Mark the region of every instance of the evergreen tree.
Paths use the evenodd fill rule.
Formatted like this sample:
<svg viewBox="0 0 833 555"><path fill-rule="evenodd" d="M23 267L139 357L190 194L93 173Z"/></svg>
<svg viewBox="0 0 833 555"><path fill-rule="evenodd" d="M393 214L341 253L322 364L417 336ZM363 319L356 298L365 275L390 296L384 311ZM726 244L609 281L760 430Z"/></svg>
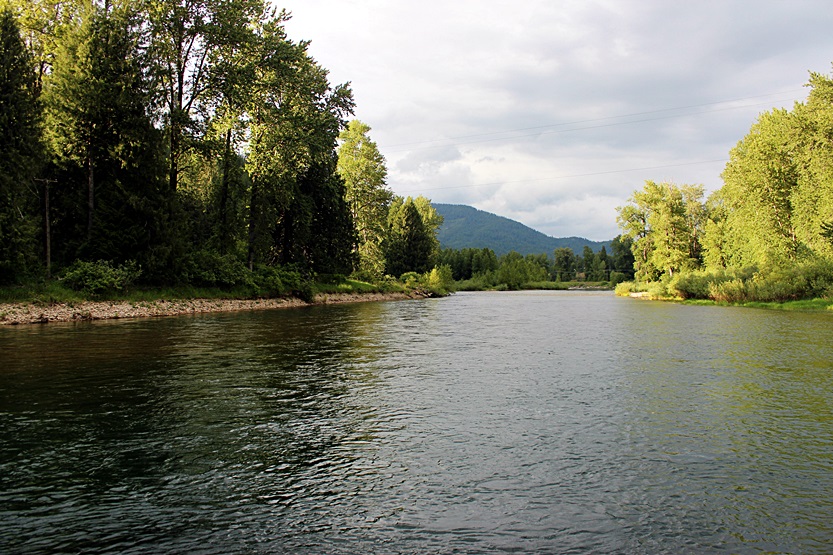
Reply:
<svg viewBox="0 0 833 555"><path fill-rule="evenodd" d="M76 258L118 260L141 258L160 245L161 230L160 162L159 135L153 127L149 111L151 92L145 77L145 69L136 32L139 23L131 12L121 9L104 10L91 5L79 29L68 36L58 53L55 69L46 85L51 145L61 167L59 189L63 196L63 214L59 226L61 236L69 238L62 245L66 262ZM156 261L156 265L163 266L168 261Z"/></svg>
<svg viewBox="0 0 833 555"><path fill-rule="evenodd" d="M37 96L37 81L30 54L21 38L17 22L10 11L6 10L0 12L0 283L8 283L17 280L36 268L37 199L35 179L41 159L40 136L40 109Z"/></svg>
<svg viewBox="0 0 833 555"><path fill-rule="evenodd" d="M388 229L383 246L385 257L385 268L387 273L397 277L407 272L424 273L430 269L434 246L430 229L426 227L415 203L411 198L406 199L396 198L391 206L388 222Z"/></svg>
<svg viewBox="0 0 833 555"><path fill-rule="evenodd" d="M339 132L345 123L344 117L353 110L352 93L346 85L331 87L327 79L327 72L308 55L306 43L295 44L287 39L281 18L262 22L258 31L260 52L253 92L248 96L246 108L251 130L246 159L246 168L251 180L248 232L248 264L251 269L255 263L280 264L299 263L305 266L335 264L340 267L349 254L332 252L334 241L321 252L322 244L318 237L320 233L343 233L343 244L353 245L352 231L343 218L343 200L325 198L332 194L342 195L341 182L333 180L333 157ZM314 247L319 253L328 252L329 261L311 255ZM325 224L322 216L328 212L336 219Z"/></svg>
<svg viewBox="0 0 833 555"><path fill-rule="evenodd" d="M571 281L575 278L576 268L576 258L571 248L567 247L561 247L554 250L554 261L553 265L552 276L555 281Z"/></svg>
<svg viewBox="0 0 833 555"><path fill-rule="evenodd" d="M613 239L611 244L612 250L612 256L610 262L610 266L612 270L624 274L628 279L632 279L634 274L634 256L632 250L632 239L619 235Z"/></svg>

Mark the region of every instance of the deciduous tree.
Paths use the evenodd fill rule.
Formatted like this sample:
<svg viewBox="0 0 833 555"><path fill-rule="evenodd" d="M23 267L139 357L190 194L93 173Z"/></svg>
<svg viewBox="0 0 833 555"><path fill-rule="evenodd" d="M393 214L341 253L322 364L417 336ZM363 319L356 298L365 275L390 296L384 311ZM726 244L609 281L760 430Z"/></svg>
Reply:
<svg viewBox="0 0 833 555"><path fill-rule="evenodd" d="M338 172L344 180L346 187L346 198L358 235L357 251L359 260L359 270L380 276L384 269L384 254L382 248L382 242L385 236L389 207L393 196L386 184L387 171L385 161L376 144L369 136L370 126L354 119L340 135L341 144L338 150Z"/></svg>

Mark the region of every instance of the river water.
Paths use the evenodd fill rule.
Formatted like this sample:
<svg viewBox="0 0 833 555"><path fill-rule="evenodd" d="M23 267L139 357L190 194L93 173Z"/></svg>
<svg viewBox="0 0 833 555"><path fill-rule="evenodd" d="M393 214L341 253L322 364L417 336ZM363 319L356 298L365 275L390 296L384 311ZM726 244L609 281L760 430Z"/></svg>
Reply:
<svg viewBox="0 0 833 555"><path fill-rule="evenodd" d="M517 293L461 293L445 299L371 303L256 312L0 328L0 553L51 553L823 553L833 551L833 315L680 305L618 298L607 292L525 292Z"/></svg>

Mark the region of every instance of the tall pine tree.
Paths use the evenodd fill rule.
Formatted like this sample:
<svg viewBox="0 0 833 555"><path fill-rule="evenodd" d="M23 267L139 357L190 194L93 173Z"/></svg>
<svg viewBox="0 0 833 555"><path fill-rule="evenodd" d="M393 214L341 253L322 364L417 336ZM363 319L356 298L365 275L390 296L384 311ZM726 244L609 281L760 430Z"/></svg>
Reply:
<svg viewBox="0 0 833 555"><path fill-rule="evenodd" d="M35 180L40 160L40 113L37 95L37 80L31 56L21 38L18 25L11 11L0 12L0 283L10 283L35 270L37 257L36 242L38 223L37 190Z"/></svg>

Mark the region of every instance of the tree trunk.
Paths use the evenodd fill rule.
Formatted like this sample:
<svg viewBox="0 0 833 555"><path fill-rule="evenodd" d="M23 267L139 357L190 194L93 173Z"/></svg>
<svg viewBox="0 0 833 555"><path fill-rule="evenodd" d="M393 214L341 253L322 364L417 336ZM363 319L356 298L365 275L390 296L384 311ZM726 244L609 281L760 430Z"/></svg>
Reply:
<svg viewBox="0 0 833 555"><path fill-rule="evenodd" d="M87 206L88 210L87 233L87 241L91 240L92 234L94 215L94 171L92 159L88 159L87 172Z"/></svg>
<svg viewBox="0 0 833 555"><path fill-rule="evenodd" d="M230 184L229 183L229 170L231 155L231 129L227 129L226 133L223 171L221 187L220 204L219 210L221 219L220 235L220 251L224 254L228 251L227 246L229 242L230 232L228 220L228 200Z"/></svg>
<svg viewBox="0 0 833 555"><path fill-rule="evenodd" d="M49 181L45 179L44 186L44 222L45 244L45 251L46 273L47 278L51 278L51 236L50 213L50 198Z"/></svg>
<svg viewBox="0 0 833 555"><path fill-rule="evenodd" d="M259 197L258 179L253 175L252 182L252 187L250 203L250 207L248 231L248 266L250 271L252 271L255 257L255 244L257 232L257 216Z"/></svg>

